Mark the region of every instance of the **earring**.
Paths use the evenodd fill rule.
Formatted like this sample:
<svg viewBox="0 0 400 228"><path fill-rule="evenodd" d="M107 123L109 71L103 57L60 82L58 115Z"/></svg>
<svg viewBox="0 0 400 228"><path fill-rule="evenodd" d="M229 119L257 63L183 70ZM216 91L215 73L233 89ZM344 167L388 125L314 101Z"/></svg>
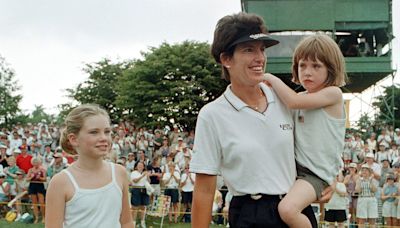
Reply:
<svg viewBox="0 0 400 228"><path fill-rule="evenodd" d="M225 68L229 69L231 66L227 65L225 65Z"/></svg>

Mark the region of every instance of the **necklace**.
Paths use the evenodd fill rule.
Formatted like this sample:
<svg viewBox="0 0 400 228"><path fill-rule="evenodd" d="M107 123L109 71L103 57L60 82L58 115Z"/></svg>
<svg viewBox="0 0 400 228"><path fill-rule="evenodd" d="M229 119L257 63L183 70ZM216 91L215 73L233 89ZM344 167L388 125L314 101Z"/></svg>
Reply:
<svg viewBox="0 0 400 228"><path fill-rule="evenodd" d="M254 110L259 111L260 107L259 106L260 102L259 102L262 97L263 99L264 95L264 94L260 88L259 90L259 95L257 99L255 100L257 100L257 104L256 105L248 104L249 107ZM267 102L266 108L268 107L268 103ZM264 103L264 100L263 101Z"/></svg>

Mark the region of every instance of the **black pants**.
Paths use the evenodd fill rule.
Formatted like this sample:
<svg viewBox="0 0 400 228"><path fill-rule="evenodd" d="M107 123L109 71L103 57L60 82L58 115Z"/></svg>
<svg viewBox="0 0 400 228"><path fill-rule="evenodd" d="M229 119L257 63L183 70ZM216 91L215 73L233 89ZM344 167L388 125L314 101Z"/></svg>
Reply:
<svg viewBox="0 0 400 228"><path fill-rule="evenodd" d="M278 205L281 199L277 196L262 195L261 199L256 200L252 199L248 194L244 196L236 196L232 198L229 209L229 224L231 228L286 228L288 227L282 220L279 215L278 209ZM318 226L314 213L310 205L301 212L308 217L311 223L313 228L317 228Z"/></svg>

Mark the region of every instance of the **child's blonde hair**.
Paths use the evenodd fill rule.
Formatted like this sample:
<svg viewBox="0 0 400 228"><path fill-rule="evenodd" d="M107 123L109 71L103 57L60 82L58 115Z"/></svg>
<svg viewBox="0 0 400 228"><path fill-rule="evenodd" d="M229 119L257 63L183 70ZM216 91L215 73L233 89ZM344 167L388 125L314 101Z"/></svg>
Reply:
<svg viewBox="0 0 400 228"><path fill-rule="evenodd" d="M99 106L95 104L83 104L73 109L67 116L64 122L65 126L62 132L60 139L60 144L63 150L68 153L74 155L78 153L76 151L70 143L67 136L71 133L77 135L80 131L84 124L84 121L89 117L99 115L103 115L107 117L110 122L110 118L107 112Z"/></svg>
<svg viewBox="0 0 400 228"><path fill-rule="evenodd" d="M314 61L318 60L325 64L327 68L328 72L328 76L325 82L325 86L336 86L340 87L345 85L347 81L347 76L345 66L345 62L344 57L340 49L333 39L327 35L323 34L317 34L305 38L298 44L295 50L293 55L292 66L292 74L293 78L292 81L300 85L300 82L298 72L298 64L301 59L306 60L308 59Z"/></svg>

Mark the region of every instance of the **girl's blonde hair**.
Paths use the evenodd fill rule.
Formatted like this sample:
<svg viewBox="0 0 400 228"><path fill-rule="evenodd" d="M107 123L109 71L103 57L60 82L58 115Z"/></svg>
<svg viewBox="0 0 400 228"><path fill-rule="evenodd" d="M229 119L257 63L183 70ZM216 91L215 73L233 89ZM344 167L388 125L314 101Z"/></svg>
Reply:
<svg viewBox="0 0 400 228"><path fill-rule="evenodd" d="M327 35L323 34L317 34L305 38L299 43L294 52L292 62L292 81L300 85L300 82L298 72L298 65L300 60L306 60L308 59L314 61L318 60L325 64L327 68L328 72L328 76L325 82L325 86L336 86L340 87L345 85L347 81L347 76L345 66L345 62L344 57L340 49L333 39Z"/></svg>
<svg viewBox="0 0 400 228"><path fill-rule="evenodd" d="M110 122L110 118L107 112L99 106L95 104L83 104L73 109L67 116L64 122L65 127L62 131L60 139L60 144L63 150L69 154L76 155L77 153L76 151L70 143L68 139L68 135L72 133L73 134L78 135L78 134L83 126L85 120L89 117L99 115L103 115L107 117Z"/></svg>

